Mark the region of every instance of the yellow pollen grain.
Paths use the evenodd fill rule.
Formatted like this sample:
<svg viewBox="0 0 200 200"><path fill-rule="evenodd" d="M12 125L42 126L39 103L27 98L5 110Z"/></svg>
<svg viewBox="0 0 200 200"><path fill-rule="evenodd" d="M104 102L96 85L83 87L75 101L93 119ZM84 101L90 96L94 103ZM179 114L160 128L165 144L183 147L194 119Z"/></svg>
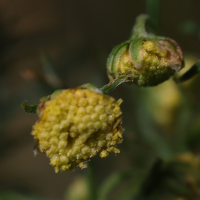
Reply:
<svg viewBox="0 0 200 200"><path fill-rule="evenodd" d="M60 129L60 125L59 124L55 124L53 127L53 131L59 131Z"/></svg>
<svg viewBox="0 0 200 200"><path fill-rule="evenodd" d="M103 150L102 152L101 150L100 157L102 158L106 157L110 154L105 150Z"/></svg>
<svg viewBox="0 0 200 200"><path fill-rule="evenodd" d="M61 127L64 128L70 127L69 126L70 124L68 120L63 120L61 123Z"/></svg>
<svg viewBox="0 0 200 200"><path fill-rule="evenodd" d="M99 116L97 113L95 113L91 115L92 122L93 121L94 121L98 120Z"/></svg>
<svg viewBox="0 0 200 200"><path fill-rule="evenodd" d="M70 105L69 107L69 111L72 112L77 112L77 106L73 105Z"/></svg>
<svg viewBox="0 0 200 200"><path fill-rule="evenodd" d="M58 143L58 138L56 137L52 137L50 140L50 144L55 145Z"/></svg>
<svg viewBox="0 0 200 200"><path fill-rule="evenodd" d="M93 106L90 105L86 107L87 114L88 113L92 113L93 111Z"/></svg>
<svg viewBox="0 0 200 200"><path fill-rule="evenodd" d="M61 156L60 157L60 162L65 164L69 162L69 160L67 156L63 155Z"/></svg>
<svg viewBox="0 0 200 200"><path fill-rule="evenodd" d="M58 143L58 148L64 148L67 144L68 143L64 140L60 140Z"/></svg>
<svg viewBox="0 0 200 200"><path fill-rule="evenodd" d="M108 133L106 136L106 140L111 140L113 136L113 133Z"/></svg>
<svg viewBox="0 0 200 200"><path fill-rule="evenodd" d="M86 129L87 126L85 125L87 124L81 123L78 125L78 130L81 132Z"/></svg>
<svg viewBox="0 0 200 200"><path fill-rule="evenodd" d="M83 107L87 105L87 100L85 98L81 98L79 101L78 105L80 106L84 106Z"/></svg>
<svg viewBox="0 0 200 200"><path fill-rule="evenodd" d="M84 123L88 123L92 120L91 119L90 115L86 115L84 116L83 116L82 120Z"/></svg>
<svg viewBox="0 0 200 200"><path fill-rule="evenodd" d="M85 114L85 108L81 107L80 107L77 112L77 115L82 116Z"/></svg>
<svg viewBox="0 0 200 200"><path fill-rule="evenodd" d="M102 105L98 105L95 107L95 111L100 114L101 113L103 112L104 108Z"/></svg>
<svg viewBox="0 0 200 200"><path fill-rule="evenodd" d="M47 140L49 137L49 133L47 132L43 132L40 134L40 138L43 140Z"/></svg>
<svg viewBox="0 0 200 200"><path fill-rule="evenodd" d="M107 119L107 115L105 114L101 114L99 117L100 121L106 121Z"/></svg>
<svg viewBox="0 0 200 200"><path fill-rule="evenodd" d="M150 52L153 51L157 50L156 49L156 46L154 42L150 41L148 41L143 44L143 48Z"/></svg>

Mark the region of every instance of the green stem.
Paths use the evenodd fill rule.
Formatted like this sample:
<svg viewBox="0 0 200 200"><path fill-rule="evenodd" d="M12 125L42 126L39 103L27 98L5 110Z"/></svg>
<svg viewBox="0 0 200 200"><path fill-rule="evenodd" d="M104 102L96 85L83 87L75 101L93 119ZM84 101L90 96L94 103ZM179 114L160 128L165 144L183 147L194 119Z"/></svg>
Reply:
<svg viewBox="0 0 200 200"><path fill-rule="evenodd" d="M127 75L122 75L124 76L120 76L115 79L107 84L101 88L99 89L105 94L107 94L111 92L117 87L121 84L125 82L129 82L129 76Z"/></svg>
<svg viewBox="0 0 200 200"><path fill-rule="evenodd" d="M159 11L160 9L160 0L147 0L147 4L146 2L147 8L147 14L149 15L150 21L151 24L150 24L155 31L157 35L158 34L160 33L160 15L159 17L160 13Z"/></svg>
<svg viewBox="0 0 200 200"><path fill-rule="evenodd" d="M132 40L135 37L141 36L145 37L149 34L146 31L145 26L146 22L149 18L148 15L143 14L139 15L136 19L135 26L134 26L132 31L131 38Z"/></svg>
<svg viewBox="0 0 200 200"><path fill-rule="evenodd" d="M88 195L88 200L96 200L97 198L97 192L95 179L94 176L95 178L93 164L91 161L87 163L88 167L85 169L86 175L86 179L88 190L88 191L89 197Z"/></svg>

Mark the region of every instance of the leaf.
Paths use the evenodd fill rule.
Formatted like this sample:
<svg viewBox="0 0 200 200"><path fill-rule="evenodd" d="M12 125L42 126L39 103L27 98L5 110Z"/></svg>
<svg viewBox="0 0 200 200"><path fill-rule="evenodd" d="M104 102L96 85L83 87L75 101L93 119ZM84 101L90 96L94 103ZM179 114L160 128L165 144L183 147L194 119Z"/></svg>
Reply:
<svg viewBox="0 0 200 200"><path fill-rule="evenodd" d="M181 76L178 78L176 79L175 77L175 81L180 83L188 80L192 78L200 72L200 61L197 61L190 69Z"/></svg>
<svg viewBox="0 0 200 200"><path fill-rule="evenodd" d="M27 105L27 101L24 101L21 105L22 109L27 113L32 114L36 113L38 106L37 104L33 105Z"/></svg>
<svg viewBox="0 0 200 200"><path fill-rule="evenodd" d="M110 192L119 184L123 181L129 179L133 177L140 176L141 176L139 172L139 174L136 172L132 170L131 171L123 172L117 172L112 174L107 178L106 179L102 184L99 189L98 196L98 200L106 200Z"/></svg>

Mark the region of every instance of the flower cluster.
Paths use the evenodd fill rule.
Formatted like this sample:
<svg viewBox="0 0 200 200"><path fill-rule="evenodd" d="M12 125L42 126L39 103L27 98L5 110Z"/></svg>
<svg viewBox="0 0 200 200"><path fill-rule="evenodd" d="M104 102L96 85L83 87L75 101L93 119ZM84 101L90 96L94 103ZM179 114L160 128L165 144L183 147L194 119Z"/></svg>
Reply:
<svg viewBox="0 0 200 200"><path fill-rule="evenodd" d="M123 130L121 126L122 120L120 106L122 100L115 101L114 98L102 94L98 91L94 91L87 89L76 88L72 89L63 90L48 101L42 101L38 110L40 118L33 128L32 134L39 144L39 150L46 153L50 160L51 165L54 166L56 172L60 171L71 170L78 166L82 168L86 167L86 162L98 153L99 153L101 158L108 156L109 152L119 153L120 151L114 146L122 142L122 134Z"/></svg>
<svg viewBox="0 0 200 200"><path fill-rule="evenodd" d="M128 75L130 81L140 86L152 86L157 85L162 82L166 80L176 72L180 71L183 66L183 59L182 52L180 48L177 43L173 40L168 38L159 39L151 38L146 38L142 37L140 38L134 39L121 45L120 44L118 48L114 48L109 57L107 65L109 79L112 80L121 75Z"/></svg>

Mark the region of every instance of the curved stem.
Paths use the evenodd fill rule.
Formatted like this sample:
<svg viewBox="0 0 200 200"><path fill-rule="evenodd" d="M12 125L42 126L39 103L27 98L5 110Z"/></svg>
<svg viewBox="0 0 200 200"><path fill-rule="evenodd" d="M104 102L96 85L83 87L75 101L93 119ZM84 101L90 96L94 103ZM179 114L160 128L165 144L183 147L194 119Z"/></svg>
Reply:
<svg viewBox="0 0 200 200"><path fill-rule="evenodd" d="M116 78L112 81L105 85L101 88L99 89L105 94L107 94L113 91L116 87L125 82L129 82L129 76L127 75L122 75L124 76L120 76Z"/></svg>
<svg viewBox="0 0 200 200"><path fill-rule="evenodd" d="M146 31L145 26L146 22L149 18L148 15L142 14L140 15L136 18L136 22L134 27L133 28L131 36L131 39L135 37L136 36L142 36L146 37L148 34Z"/></svg>

